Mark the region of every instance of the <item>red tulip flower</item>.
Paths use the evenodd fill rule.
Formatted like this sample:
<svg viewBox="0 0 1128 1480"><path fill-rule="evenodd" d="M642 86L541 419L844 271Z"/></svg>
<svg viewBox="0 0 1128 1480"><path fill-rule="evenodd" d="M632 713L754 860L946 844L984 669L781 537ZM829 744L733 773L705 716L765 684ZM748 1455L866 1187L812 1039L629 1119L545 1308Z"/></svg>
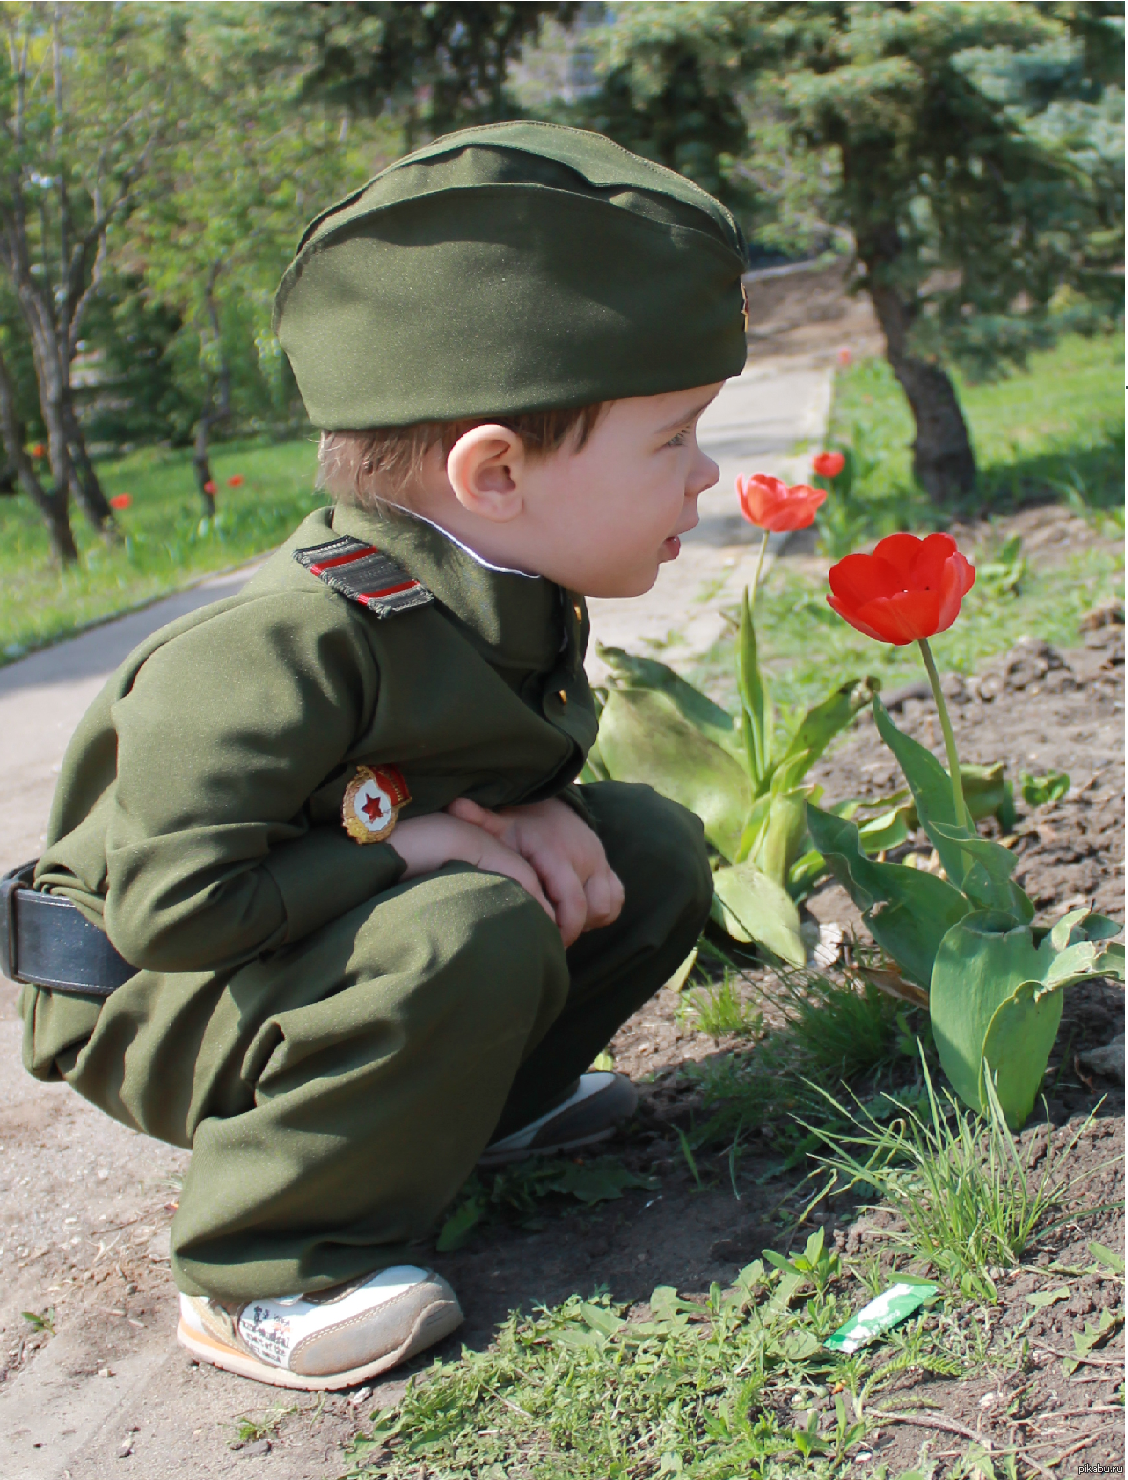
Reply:
<svg viewBox="0 0 1128 1480"><path fill-rule="evenodd" d="M217 486L214 480L208 480L204 485L204 492L214 497L217 491Z"/></svg>
<svg viewBox="0 0 1128 1480"><path fill-rule="evenodd" d="M937 707L948 758L955 817L970 833L975 830L964 802L959 759L936 665L927 639L949 628L959 614L962 599L975 583L975 571L948 534L934 533L922 539L907 533L898 533L879 541L872 555L853 553L829 569L829 581L832 593L827 599L831 607L853 627L871 637L901 647L915 640L919 645Z"/></svg>
<svg viewBox="0 0 1128 1480"><path fill-rule="evenodd" d="M41 459L45 457L47 449L43 443L36 443L29 449L31 457L35 459Z"/></svg>
<svg viewBox="0 0 1128 1480"><path fill-rule="evenodd" d="M947 534L935 533L922 539L907 533L898 533L879 541L872 555L850 554L831 568L828 576L832 593L827 599L831 607L851 625L872 638L899 646L930 637L949 628L959 613L963 596L973 587L976 572Z"/></svg>
<svg viewBox="0 0 1128 1480"><path fill-rule="evenodd" d="M839 366L843 368L848 368L852 361L852 353L849 347L843 346L838 351L837 358Z"/></svg>
<svg viewBox="0 0 1128 1480"><path fill-rule="evenodd" d="M845 466L845 455L839 451L825 451L816 455L813 459L812 464L814 471L817 475L831 479L836 478L842 471Z"/></svg>
<svg viewBox="0 0 1128 1480"><path fill-rule="evenodd" d="M827 497L826 491L803 485L788 486L780 479L764 474L756 474L747 478L737 477L736 486L743 518L767 532L789 532L809 527L813 523L818 509Z"/></svg>
<svg viewBox="0 0 1128 1480"><path fill-rule="evenodd" d="M123 510L129 508L132 502L132 496L127 492L114 495L109 499L109 503L112 508L116 510Z"/></svg>
<svg viewBox="0 0 1128 1480"><path fill-rule="evenodd" d="M243 475L235 474L228 478L228 487L232 489L236 489L242 486L245 480Z"/></svg>

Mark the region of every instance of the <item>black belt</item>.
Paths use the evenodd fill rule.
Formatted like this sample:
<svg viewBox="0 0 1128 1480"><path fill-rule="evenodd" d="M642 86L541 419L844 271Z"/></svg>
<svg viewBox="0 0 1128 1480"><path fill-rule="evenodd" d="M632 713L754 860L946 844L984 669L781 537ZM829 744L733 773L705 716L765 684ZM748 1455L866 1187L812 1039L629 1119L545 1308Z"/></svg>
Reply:
<svg viewBox="0 0 1128 1480"><path fill-rule="evenodd" d="M15 982L34 984L62 992L108 996L138 971L115 950L104 931L89 922L72 902L63 897L37 891L31 888L36 860L0 877L0 972Z"/></svg>

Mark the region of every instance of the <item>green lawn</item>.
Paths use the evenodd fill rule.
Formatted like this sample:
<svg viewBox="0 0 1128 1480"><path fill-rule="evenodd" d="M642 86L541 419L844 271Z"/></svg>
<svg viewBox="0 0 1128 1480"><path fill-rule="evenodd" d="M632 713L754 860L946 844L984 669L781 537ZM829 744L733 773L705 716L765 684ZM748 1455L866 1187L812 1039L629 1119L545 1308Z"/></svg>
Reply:
<svg viewBox="0 0 1128 1480"><path fill-rule="evenodd" d="M217 448L211 464L218 487L216 520L203 522L188 451L147 448L98 466L107 496L129 493L132 505L116 515L124 540L110 547L74 511L73 526L80 553L79 566L63 573L52 564L45 527L26 496L0 497L0 664L12 661L30 649L60 639L96 621L154 600L209 573L236 565L280 543L311 509L327 501L313 490L317 446L312 438L278 445L262 442L226 443ZM235 489L227 484L232 476L245 480Z"/></svg>

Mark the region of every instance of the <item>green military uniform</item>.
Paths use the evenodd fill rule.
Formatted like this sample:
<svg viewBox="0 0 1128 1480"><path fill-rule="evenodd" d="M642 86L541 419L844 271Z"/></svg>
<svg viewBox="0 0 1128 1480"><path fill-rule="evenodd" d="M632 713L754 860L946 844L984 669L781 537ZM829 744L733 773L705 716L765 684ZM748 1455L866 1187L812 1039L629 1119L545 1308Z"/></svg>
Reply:
<svg viewBox="0 0 1128 1480"><path fill-rule="evenodd" d="M87 714L68 749L36 884L69 896L141 970L106 1001L24 987L25 1063L38 1077L61 1077L120 1121L194 1152L173 1227L174 1272L182 1290L230 1299L314 1290L405 1257L404 1243L425 1236L494 1134L506 1134L545 1110L688 953L709 907L710 876L698 820L646 789L608 783L574 789L626 887L626 906L613 926L583 935L567 953L544 911L513 881L457 864L402 885L394 841L357 845L341 825L341 798L358 765L398 765L413 796L402 816L437 810L461 795L491 807L529 802L568 789L596 727L583 667L584 603L545 580L488 569L429 524L339 508L314 513L240 593L157 632L124 663ZM292 557L347 533L390 553L436 600L382 619L325 584Z"/></svg>
<svg viewBox="0 0 1128 1480"><path fill-rule="evenodd" d="M687 955L709 910L711 880L699 821L643 786L573 785L597 725L582 665L587 623L582 600L543 579L491 568L426 522L339 507L314 513L239 594L159 631L124 662L79 726L65 759L35 887L69 897L138 971L107 998L24 987L25 1063L40 1078L61 1077L118 1120L194 1152L173 1227L173 1271L183 1292L231 1301L316 1291L408 1258L404 1245L425 1236L487 1145L550 1110L622 1023ZM393 166L313 222L279 288L275 323L315 426L345 431L560 409L709 385L742 369L742 236L729 212L692 183L589 133L521 121L451 134ZM406 883L394 840L357 842L342 824L342 804L361 767L398 769L411 797L402 815L430 814L463 796L491 808L563 795L590 820L626 893L615 923L583 934L568 950L539 904L512 880L456 863ZM399 563L375 593L352 589L342 571L372 546Z"/></svg>

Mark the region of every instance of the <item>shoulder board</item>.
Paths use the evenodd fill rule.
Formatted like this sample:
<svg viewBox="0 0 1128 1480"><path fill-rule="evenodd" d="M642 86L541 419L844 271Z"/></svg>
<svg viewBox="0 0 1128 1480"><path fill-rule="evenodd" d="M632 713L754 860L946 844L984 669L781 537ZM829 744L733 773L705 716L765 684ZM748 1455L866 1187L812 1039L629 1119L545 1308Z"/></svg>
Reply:
<svg viewBox="0 0 1128 1480"><path fill-rule="evenodd" d="M349 536L343 536L326 544L293 551L293 558L311 573L341 595L366 607L380 619L433 602L433 593L390 557L375 547Z"/></svg>

